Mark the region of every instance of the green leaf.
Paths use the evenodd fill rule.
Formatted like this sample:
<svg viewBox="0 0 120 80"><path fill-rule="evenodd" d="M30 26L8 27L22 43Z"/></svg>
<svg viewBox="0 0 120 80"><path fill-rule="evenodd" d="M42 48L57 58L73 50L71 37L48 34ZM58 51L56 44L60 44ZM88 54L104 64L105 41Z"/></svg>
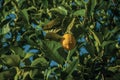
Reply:
<svg viewBox="0 0 120 80"><path fill-rule="evenodd" d="M69 75L74 71L77 66L79 62L79 60L76 56L73 61L69 64L68 63L68 67L66 67L65 72L69 74L67 75Z"/></svg>
<svg viewBox="0 0 120 80"><path fill-rule="evenodd" d="M25 40L28 41L26 42L32 46L35 46L36 44L32 39L31 40L29 36L25 36Z"/></svg>
<svg viewBox="0 0 120 80"><path fill-rule="evenodd" d="M49 63L44 57L39 57L41 58L36 58L36 59L32 61L31 66L34 67L35 66L43 68L42 67L44 68L47 67Z"/></svg>
<svg viewBox="0 0 120 80"><path fill-rule="evenodd" d="M99 47L101 44L99 37L97 36L95 32L90 29L89 29L91 33L92 33L95 40L98 44Z"/></svg>
<svg viewBox="0 0 120 80"><path fill-rule="evenodd" d="M11 46L10 49L11 50L13 54L19 55L20 57L24 57L25 55L25 53L22 48L21 48L17 46Z"/></svg>
<svg viewBox="0 0 120 80"><path fill-rule="evenodd" d="M58 53L59 48L61 48L61 44L55 41L51 41L45 40L43 41L41 41L40 44L41 50L45 53L46 57L47 57L52 60L56 61L57 63L62 64L64 63L64 58L59 54L61 53Z"/></svg>
<svg viewBox="0 0 120 80"><path fill-rule="evenodd" d="M87 50L93 58L95 55L95 45L88 44L85 46Z"/></svg>
<svg viewBox="0 0 120 80"><path fill-rule="evenodd" d="M100 41L100 37L98 37L98 36L93 30L89 29L93 36L95 40L94 42L97 52L101 51L100 50L101 42Z"/></svg>
<svg viewBox="0 0 120 80"><path fill-rule="evenodd" d="M67 76L65 80L74 80L74 79L72 75L68 75L70 76Z"/></svg>
<svg viewBox="0 0 120 80"><path fill-rule="evenodd" d="M44 75L46 79L47 80L49 80L49 76L52 75L50 74L56 70L56 68L51 68L53 69L47 69L44 74Z"/></svg>
<svg viewBox="0 0 120 80"><path fill-rule="evenodd" d="M94 9L97 3L96 1L98 0L89 0L87 4L86 5L86 17L87 17L94 14Z"/></svg>
<svg viewBox="0 0 120 80"><path fill-rule="evenodd" d="M118 64L117 66L109 67L108 66L108 71L110 71L114 73L120 70L120 66Z"/></svg>
<svg viewBox="0 0 120 80"><path fill-rule="evenodd" d="M67 28L66 33L72 33L72 29L74 28L75 18L73 18L71 22L69 24Z"/></svg>
<svg viewBox="0 0 120 80"><path fill-rule="evenodd" d="M21 12L23 16L23 17L27 22L29 25L29 16L27 10L28 9L23 9Z"/></svg>
<svg viewBox="0 0 120 80"><path fill-rule="evenodd" d="M103 41L102 46L102 48L104 48L108 46L110 44L116 43L118 41L114 41L108 40L110 41Z"/></svg>
<svg viewBox="0 0 120 80"><path fill-rule="evenodd" d="M97 3L97 0L90 0L91 2L91 11L94 11L94 9Z"/></svg>
<svg viewBox="0 0 120 80"><path fill-rule="evenodd" d="M113 80L120 80L120 73L115 73L117 74L113 75Z"/></svg>
<svg viewBox="0 0 120 80"><path fill-rule="evenodd" d="M85 16L85 9L81 9L76 11L72 14L75 16Z"/></svg>
<svg viewBox="0 0 120 80"><path fill-rule="evenodd" d="M29 79L28 76L29 76L29 72L24 72L23 79L23 80L28 80ZM27 79L27 78L28 78L28 79Z"/></svg>
<svg viewBox="0 0 120 80"><path fill-rule="evenodd" d="M56 40L54 41L58 41L63 38L61 37L63 36L61 36L57 34L52 32L48 32L45 37L47 39Z"/></svg>
<svg viewBox="0 0 120 80"><path fill-rule="evenodd" d="M48 6L48 0L42 0L43 5L46 9Z"/></svg>
<svg viewBox="0 0 120 80"><path fill-rule="evenodd" d="M23 0L19 0L21 1L17 1L19 8L20 7L24 4L25 1ZM19 2L20 3L18 3L18 2Z"/></svg>
<svg viewBox="0 0 120 80"><path fill-rule="evenodd" d="M28 59L33 56L35 55L32 53L26 53L26 54L23 60Z"/></svg>
<svg viewBox="0 0 120 80"><path fill-rule="evenodd" d="M116 33L120 31L120 28L119 27L115 27L113 30L109 31L104 35L105 39L110 40L108 39L112 38L115 34Z"/></svg>
<svg viewBox="0 0 120 80"><path fill-rule="evenodd" d="M14 77L16 73L15 69L6 69L8 70L1 71L0 74L0 80L8 80L9 79L14 80Z"/></svg>
<svg viewBox="0 0 120 80"><path fill-rule="evenodd" d="M2 30L2 34L6 34L6 33L10 32L10 27L7 25L3 27Z"/></svg>
<svg viewBox="0 0 120 80"><path fill-rule="evenodd" d="M51 12L54 12L65 16L66 14L67 16L68 12L63 6L58 6L60 7L50 9Z"/></svg>
<svg viewBox="0 0 120 80"><path fill-rule="evenodd" d="M32 6L26 9L28 10L26 11L37 10L37 8L33 6Z"/></svg>
<svg viewBox="0 0 120 80"><path fill-rule="evenodd" d="M78 0L75 0L75 3L80 6L83 4L82 1Z"/></svg>
<svg viewBox="0 0 120 80"><path fill-rule="evenodd" d="M68 61L69 62L74 54L76 50L76 48L73 49L69 51L68 52L66 59L66 61Z"/></svg>
<svg viewBox="0 0 120 80"><path fill-rule="evenodd" d="M17 55L2 55L1 58L3 64L10 66L19 66L20 62L20 57Z"/></svg>
<svg viewBox="0 0 120 80"><path fill-rule="evenodd" d="M40 71L38 69L34 69L30 71L29 74L31 79L36 80L38 78L40 78Z"/></svg>
<svg viewBox="0 0 120 80"><path fill-rule="evenodd" d="M12 19L4 19L6 20L1 20L0 23L0 27L2 27L7 26L5 27L9 26L6 24Z"/></svg>

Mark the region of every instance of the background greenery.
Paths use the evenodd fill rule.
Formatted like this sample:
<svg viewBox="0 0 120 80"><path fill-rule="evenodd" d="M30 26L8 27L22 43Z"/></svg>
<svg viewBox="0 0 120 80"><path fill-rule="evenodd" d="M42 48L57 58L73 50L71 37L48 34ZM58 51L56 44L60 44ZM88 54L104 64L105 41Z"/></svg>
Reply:
<svg viewBox="0 0 120 80"><path fill-rule="evenodd" d="M120 4L120 0L0 0L0 80L120 80ZM68 29L75 36L77 43L76 48L70 51L67 51L62 48L58 37L63 35ZM51 32L51 34L47 34Z"/></svg>

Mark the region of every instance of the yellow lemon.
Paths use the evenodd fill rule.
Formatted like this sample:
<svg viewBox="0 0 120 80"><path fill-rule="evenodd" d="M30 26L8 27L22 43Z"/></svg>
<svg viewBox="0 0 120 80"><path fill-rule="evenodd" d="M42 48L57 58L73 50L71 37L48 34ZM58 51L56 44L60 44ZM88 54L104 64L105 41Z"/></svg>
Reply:
<svg viewBox="0 0 120 80"><path fill-rule="evenodd" d="M62 39L61 40L62 47L67 50L70 50L74 48L76 44L76 41L73 35L71 34L64 34Z"/></svg>

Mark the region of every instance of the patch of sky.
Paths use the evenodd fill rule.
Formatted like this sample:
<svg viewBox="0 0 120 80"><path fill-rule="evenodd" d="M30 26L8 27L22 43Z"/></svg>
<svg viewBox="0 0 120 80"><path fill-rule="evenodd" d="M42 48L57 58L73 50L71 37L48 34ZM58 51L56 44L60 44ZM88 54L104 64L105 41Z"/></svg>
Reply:
<svg viewBox="0 0 120 80"><path fill-rule="evenodd" d="M22 62L20 62L20 66L23 67L26 65Z"/></svg>
<svg viewBox="0 0 120 80"><path fill-rule="evenodd" d="M40 50L34 49L30 49L30 45L27 44L23 46L25 52L29 54L30 53L36 53ZM28 58L31 60L29 61L33 61L33 57Z"/></svg>
<svg viewBox="0 0 120 80"><path fill-rule="evenodd" d="M116 59L116 57L112 57L110 60L110 63L113 63Z"/></svg>
<svg viewBox="0 0 120 80"><path fill-rule="evenodd" d="M53 60L50 62L50 65L51 67L58 66L58 63Z"/></svg>
<svg viewBox="0 0 120 80"><path fill-rule="evenodd" d="M120 33L117 37L118 44L120 44Z"/></svg>
<svg viewBox="0 0 120 80"><path fill-rule="evenodd" d="M81 43L86 41L84 36L78 39L79 44L80 43Z"/></svg>
<svg viewBox="0 0 120 80"><path fill-rule="evenodd" d="M2 7L2 3L3 5L4 0L0 0L0 10Z"/></svg>
<svg viewBox="0 0 120 80"><path fill-rule="evenodd" d="M107 13L109 16L113 16L113 15L112 11L108 9L107 12Z"/></svg>
<svg viewBox="0 0 120 80"><path fill-rule="evenodd" d="M2 3L0 1L0 10L2 7Z"/></svg>
<svg viewBox="0 0 120 80"><path fill-rule="evenodd" d="M11 26L15 26L15 22L14 21L10 21L9 25Z"/></svg>
<svg viewBox="0 0 120 80"><path fill-rule="evenodd" d="M26 31L24 27L23 26L22 30L24 33Z"/></svg>
<svg viewBox="0 0 120 80"><path fill-rule="evenodd" d="M88 2L90 0L85 0L83 1Z"/></svg>
<svg viewBox="0 0 120 80"><path fill-rule="evenodd" d="M84 46L80 48L80 56L85 55L83 54L88 54L88 52Z"/></svg>
<svg viewBox="0 0 120 80"><path fill-rule="evenodd" d="M16 39L16 41L20 41L21 38L21 34L19 32Z"/></svg>
<svg viewBox="0 0 120 80"><path fill-rule="evenodd" d="M33 60L33 57L32 55L29 59L32 63Z"/></svg>
<svg viewBox="0 0 120 80"><path fill-rule="evenodd" d="M77 4L75 2L71 2L71 5L74 6Z"/></svg>
<svg viewBox="0 0 120 80"><path fill-rule="evenodd" d="M25 52L28 52L29 48L30 50L30 45L27 44L23 46Z"/></svg>
<svg viewBox="0 0 120 80"><path fill-rule="evenodd" d="M100 11L98 10L95 12L98 16L100 13Z"/></svg>
<svg viewBox="0 0 120 80"><path fill-rule="evenodd" d="M31 26L37 30L42 30L43 31L43 35L46 36L46 32L44 31L43 30L40 26L34 23L30 24L33 25Z"/></svg>
<svg viewBox="0 0 120 80"><path fill-rule="evenodd" d="M83 21L83 17L80 17L79 20L82 21Z"/></svg>
<svg viewBox="0 0 120 80"><path fill-rule="evenodd" d="M5 43L3 42L6 42L6 38L2 38L1 41L1 42Z"/></svg>
<svg viewBox="0 0 120 80"><path fill-rule="evenodd" d="M8 70L8 67L4 65L3 64L3 68L2 66L3 70Z"/></svg>
<svg viewBox="0 0 120 80"><path fill-rule="evenodd" d="M33 23L31 24L33 28L35 28L39 25Z"/></svg>
<svg viewBox="0 0 120 80"><path fill-rule="evenodd" d="M101 26L102 25L98 22L96 22L96 29L95 27L96 31L100 30Z"/></svg>
<svg viewBox="0 0 120 80"><path fill-rule="evenodd" d="M3 45L3 47L7 47L8 45L8 43L6 41Z"/></svg>
<svg viewBox="0 0 120 80"><path fill-rule="evenodd" d="M99 21L102 21L104 19L101 17L100 16Z"/></svg>
<svg viewBox="0 0 120 80"><path fill-rule="evenodd" d="M116 21L119 20L117 16L115 16L112 18Z"/></svg>
<svg viewBox="0 0 120 80"><path fill-rule="evenodd" d="M8 33L4 36L6 39L10 39L12 37L12 33L10 32Z"/></svg>
<svg viewBox="0 0 120 80"><path fill-rule="evenodd" d="M40 50L34 49L30 49L29 52L34 53L36 53Z"/></svg>
<svg viewBox="0 0 120 80"><path fill-rule="evenodd" d="M114 19L114 22L118 25L120 25L119 17L118 16L114 16L113 21Z"/></svg>
<svg viewBox="0 0 120 80"><path fill-rule="evenodd" d="M40 51L36 49L31 49L28 51L28 55L30 53L36 53ZM33 57L32 55L29 59L32 63L33 60Z"/></svg>
<svg viewBox="0 0 120 80"><path fill-rule="evenodd" d="M70 66L68 65L70 64L66 63L62 66L65 67Z"/></svg>
<svg viewBox="0 0 120 80"><path fill-rule="evenodd" d="M14 20L16 17L16 15L12 13L8 15L7 14L6 19L9 19Z"/></svg>
<svg viewBox="0 0 120 80"><path fill-rule="evenodd" d="M42 30L42 28L38 25L34 23L30 24L32 25L32 27L38 30Z"/></svg>
<svg viewBox="0 0 120 80"><path fill-rule="evenodd" d="M53 78L54 76L55 80L58 80L58 77L57 77L55 72L52 71L50 75L47 77L52 78Z"/></svg>
<svg viewBox="0 0 120 80"><path fill-rule="evenodd" d="M44 31L43 30L43 35L46 36L46 32Z"/></svg>

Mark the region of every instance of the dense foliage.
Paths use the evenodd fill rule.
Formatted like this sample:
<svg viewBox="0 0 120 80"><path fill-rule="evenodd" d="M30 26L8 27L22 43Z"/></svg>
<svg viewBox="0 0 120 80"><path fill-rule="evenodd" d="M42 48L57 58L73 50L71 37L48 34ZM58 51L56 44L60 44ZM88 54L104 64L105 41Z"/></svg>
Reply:
<svg viewBox="0 0 120 80"><path fill-rule="evenodd" d="M0 0L0 80L120 80L120 0ZM70 50L65 50L61 45L60 40L65 33L69 33L73 35L77 41L75 49Z"/></svg>

